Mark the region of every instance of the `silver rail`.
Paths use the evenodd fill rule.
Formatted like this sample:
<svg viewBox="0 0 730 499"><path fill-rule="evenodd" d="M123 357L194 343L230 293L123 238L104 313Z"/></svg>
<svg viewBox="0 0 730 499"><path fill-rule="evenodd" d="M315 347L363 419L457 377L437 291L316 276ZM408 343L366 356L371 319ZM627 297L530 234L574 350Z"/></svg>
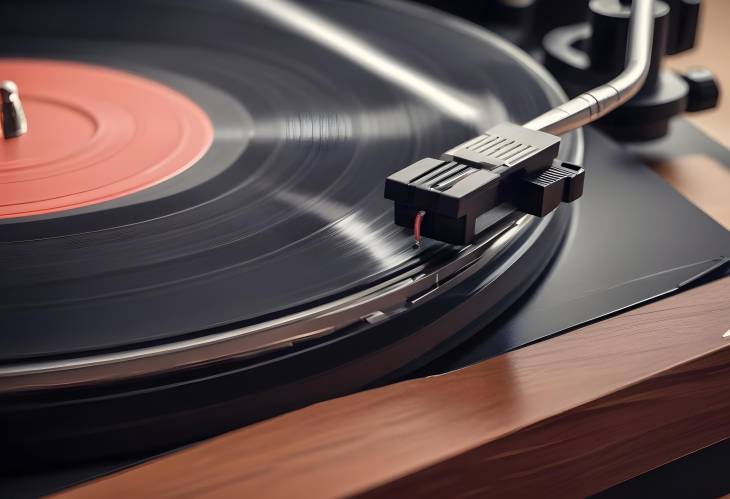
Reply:
<svg viewBox="0 0 730 499"><path fill-rule="evenodd" d="M529 129L542 131L556 135L561 135L599 119L630 99L641 89L648 75L651 57L654 21L654 0L633 0L632 4L627 49L626 65L624 71L612 80L580 95L565 103L552 109L528 122L524 126Z"/></svg>

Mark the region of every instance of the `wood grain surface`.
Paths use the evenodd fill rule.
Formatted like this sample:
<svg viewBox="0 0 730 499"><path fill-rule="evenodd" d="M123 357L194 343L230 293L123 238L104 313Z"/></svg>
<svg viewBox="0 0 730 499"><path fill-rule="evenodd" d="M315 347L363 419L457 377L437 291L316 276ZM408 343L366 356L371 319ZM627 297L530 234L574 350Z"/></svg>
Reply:
<svg viewBox="0 0 730 499"><path fill-rule="evenodd" d="M411 496L448 497L537 495L549 489L552 496L578 496L596 492L730 435L730 333L730 279L723 279L561 336L446 375L408 381L318 404L222 436L60 495L67 498L106 497L342 497L349 496L388 497Z"/></svg>
<svg viewBox="0 0 730 499"><path fill-rule="evenodd" d="M721 88L726 95L730 90L730 62L729 58L730 42L730 0L703 0L700 22L695 49L667 58L667 67L680 71L684 71L694 66L703 66L711 69L721 84ZM730 147L730 99L722 97L722 92L719 106L716 110L688 115L688 119L717 141Z"/></svg>
<svg viewBox="0 0 730 499"><path fill-rule="evenodd" d="M704 66L710 68L715 74L721 86L721 98L718 107L714 110L686 115L687 119L724 146L730 148L730 99L722 98L723 90L730 91L730 59L728 59L728 46L730 46L730 32L727 23L730 18L730 0L704 0L702 7L697 43L693 50L667 58L667 67L680 71L684 71L694 66ZM654 170L662 176L676 189L688 199L730 230L730 165L721 165L711 158L697 155L676 158L653 166Z"/></svg>
<svg viewBox="0 0 730 499"><path fill-rule="evenodd" d="M730 436L730 281L729 277L543 342L446 375L409 381L329 401L238 430L156 460L60 494L64 498L109 497L383 497L582 496L594 493ZM727 166L708 163L707 158L683 158L656 166L656 170L681 192L716 219L730 228L730 204ZM730 44L730 0L705 0L699 48L669 60L669 65L680 70L700 63L715 70L721 81L730 87L730 66L725 52ZM726 99L718 110L693 116L692 121L720 142L730 147L730 103Z"/></svg>
<svg viewBox="0 0 730 499"><path fill-rule="evenodd" d="M714 219L730 230L730 165L722 165L712 158L699 155L688 155L653 165L653 169L658 173L680 193Z"/></svg>

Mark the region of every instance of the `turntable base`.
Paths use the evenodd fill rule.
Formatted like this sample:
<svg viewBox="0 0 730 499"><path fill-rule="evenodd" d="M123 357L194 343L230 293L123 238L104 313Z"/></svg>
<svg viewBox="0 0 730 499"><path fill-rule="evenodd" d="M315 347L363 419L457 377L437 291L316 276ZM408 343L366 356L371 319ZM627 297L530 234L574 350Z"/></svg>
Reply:
<svg viewBox="0 0 730 499"><path fill-rule="evenodd" d="M730 281L728 277L447 375L412 380L325 402L245 428L61 494L64 498L127 497L142 491L159 497L194 493L211 497L229 495L283 497L299 496L304 489L313 497L343 497L443 496L473 493L494 496L541 495L548 489L555 495L588 496L730 436L727 414L730 409ZM730 225L728 200L716 211L701 184L726 181L727 170L708 167L705 159L699 159L711 176L671 175L682 165L684 173L695 158L684 158L681 165L667 164L656 167L682 192L726 226ZM729 123L730 102L700 121L709 133ZM729 36L719 29L723 15L707 15L705 33L716 48ZM715 1L708 8L722 10L722 2Z"/></svg>

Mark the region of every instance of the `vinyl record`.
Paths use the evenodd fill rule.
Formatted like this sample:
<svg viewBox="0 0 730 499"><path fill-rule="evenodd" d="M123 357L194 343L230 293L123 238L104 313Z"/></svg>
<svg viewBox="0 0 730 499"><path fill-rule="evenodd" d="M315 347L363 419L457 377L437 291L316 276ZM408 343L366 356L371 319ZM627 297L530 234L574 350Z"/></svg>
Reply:
<svg viewBox="0 0 730 499"><path fill-rule="evenodd" d="M537 276L559 244L570 217L567 209L541 220L515 213L508 206L494 212L494 226L477 244L464 248L429 241L415 251L410 232L394 225L391 203L383 198L383 182L389 174L422 157L436 155L501 121L524 122L558 102L562 95L549 77L516 48L477 28L426 9L391 2L167 1L7 1L0 21L2 62L28 102L41 102L50 91L80 92L88 102L118 107L141 139L158 137L170 128L156 123L144 110L145 93L114 100L113 93L86 91L81 83L23 92L24 66L74 64L85 71L123 73L190 103L192 135L177 134L180 145L199 144L169 170L131 188L77 203L53 201L50 208L31 214L8 210L0 220L0 385L12 400L37 403L47 390L64 389L62 397L88 399L95 383L120 382L93 393L133 392L143 386L162 386L161 376L187 367L186 380L248 369L252 382L239 385L241 392L303 379L359 357L369 358L369 348L392 355L375 369L357 368L359 374L282 401L263 398L230 411L238 423L356 388L396 371L434 349L477 317L488 320L494 304L503 309ZM459 319L417 337L437 316L479 292L485 301L465 307ZM14 192L13 182L12 161L0 163L0 191ZM560 156L575 161L580 154L578 138L565 139ZM233 417L215 422L185 436L185 440L230 426ZM225 392L208 387L207 395L194 400L197 408L222 402L210 400ZM291 347L304 338L313 340L300 349L282 350L275 376L273 348ZM373 330L346 348L356 328ZM396 325L401 329L389 337L371 332ZM165 150L149 164L164 164L173 153ZM101 116L95 133L118 120ZM163 431L154 446L177 441ZM411 338L407 349L392 346L401 336ZM249 368L257 362L269 371L254 376ZM240 395L235 389L221 396L230 402ZM141 412L126 421L155 419ZM95 425L113 427L100 416ZM169 127L184 127L180 116ZM121 413L109 405L102 414ZM58 198L85 190L75 187ZM0 145L6 158L10 140ZM35 113L29 112L30 137ZM57 415L68 423L71 412Z"/></svg>

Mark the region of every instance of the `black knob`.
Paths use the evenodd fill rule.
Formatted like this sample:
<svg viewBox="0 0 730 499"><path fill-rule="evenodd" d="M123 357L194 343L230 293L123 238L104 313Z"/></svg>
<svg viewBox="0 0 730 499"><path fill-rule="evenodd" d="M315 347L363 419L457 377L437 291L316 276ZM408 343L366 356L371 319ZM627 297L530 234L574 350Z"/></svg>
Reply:
<svg viewBox="0 0 730 499"><path fill-rule="evenodd" d="M719 87L713 73L708 69L700 67L690 69L680 76L687 82L689 89L687 99L687 112L696 112L716 107L719 99Z"/></svg>
<svg viewBox="0 0 730 499"><path fill-rule="evenodd" d="M589 5L590 13L591 37L587 42L586 50L589 56L592 71L607 77L616 75L622 71L625 65L628 32L631 12L631 2L620 0L591 0ZM656 1L654 7L654 28L650 70L644 88L653 88L657 82L662 57L665 52L670 9L664 1Z"/></svg>
<svg viewBox="0 0 730 499"><path fill-rule="evenodd" d="M700 10L701 0L663 0L669 5L671 10L670 14L669 29L666 53L671 55L691 49L695 43Z"/></svg>
<svg viewBox="0 0 730 499"><path fill-rule="evenodd" d="M531 20L534 10L536 4L536 0L522 0L518 1L512 0L492 0L488 4L488 10L491 22L506 24L523 27L527 26Z"/></svg>

